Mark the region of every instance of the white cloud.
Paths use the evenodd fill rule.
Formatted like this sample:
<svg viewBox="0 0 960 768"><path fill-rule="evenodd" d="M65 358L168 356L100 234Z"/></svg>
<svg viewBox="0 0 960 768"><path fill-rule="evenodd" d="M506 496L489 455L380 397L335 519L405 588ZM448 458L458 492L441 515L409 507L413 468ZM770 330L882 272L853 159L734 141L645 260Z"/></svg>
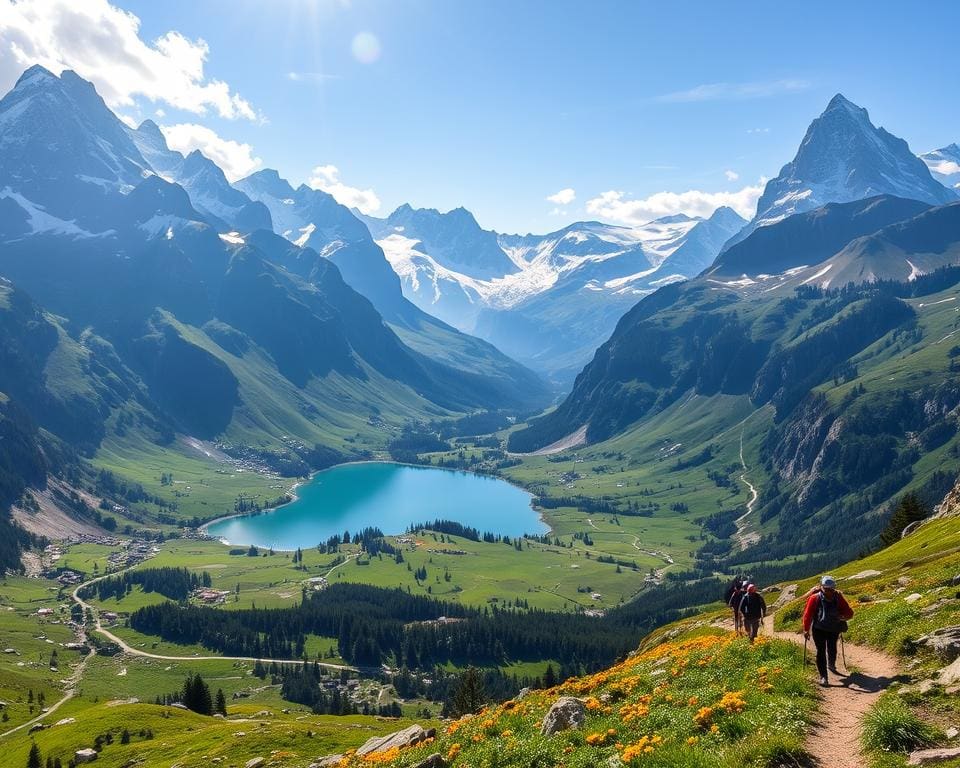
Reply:
<svg viewBox="0 0 960 768"><path fill-rule="evenodd" d="M724 174L728 181L735 181L739 179L739 174L732 170L725 170Z"/></svg>
<svg viewBox="0 0 960 768"><path fill-rule="evenodd" d="M552 210L550 210L548 215L557 217L566 216L568 211L555 206Z"/></svg>
<svg viewBox="0 0 960 768"><path fill-rule="evenodd" d="M749 134L765 134L770 132L770 130L767 126L763 128L751 128L746 131Z"/></svg>
<svg viewBox="0 0 960 768"><path fill-rule="evenodd" d="M186 123L160 127L169 147L186 155L197 149L221 168L226 176L231 182L248 175L262 165L262 159L254 156L252 145L222 138L212 130L202 125Z"/></svg>
<svg viewBox="0 0 960 768"><path fill-rule="evenodd" d="M133 106L138 96L197 114L213 112L224 118L259 119L253 107L224 81L207 78L203 71L210 49L203 39L192 40L176 31L169 31L150 43L140 38L140 18L103 0L0 0L0 92L10 89L23 69L38 63L58 74L65 69L72 69L95 84L99 93L112 108Z"/></svg>
<svg viewBox="0 0 960 768"><path fill-rule="evenodd" d="M554 194L547 196L546 200L560 206L568 205L574 201L576 197L575 190L572 188L564 188Z"/></svg>
<svg viewBox="0 0 960 768"><path fill-rule="evenodd" d="M784 79L774 81L733 83L725 82L702 84L686 90L673 92L659 96L656 101L674 103L716 101L735 101L769 97L806 90L811 87L810 81L795 79Z"/></svg>
<svg viewBox="0 0 960 768"><path fill-rule="evenodd" d="M307 183L310 187L324 191L331 195L340 203L348 207L357 209L366 214L373 214L381 208L381 202L373 189L361 189L345 185L340 179L340 171L336 166L328 164L314 168Z"/></svg>
<svg viewBox="0 0 960 768"><path fill-rule="evenodd" d="M671 192L660 192L643 199L632 200L627 198L623 192L610 190L586 202L586 208L588 212L609 221L631 225L639 225L661 217L682 213L690 216L709 217L719 207L727 205L746 218L752 218L756 211L756 205L767 180L762 177L756 185L751 185L735 191L709 192L694 190L679 193Z"/></svg>

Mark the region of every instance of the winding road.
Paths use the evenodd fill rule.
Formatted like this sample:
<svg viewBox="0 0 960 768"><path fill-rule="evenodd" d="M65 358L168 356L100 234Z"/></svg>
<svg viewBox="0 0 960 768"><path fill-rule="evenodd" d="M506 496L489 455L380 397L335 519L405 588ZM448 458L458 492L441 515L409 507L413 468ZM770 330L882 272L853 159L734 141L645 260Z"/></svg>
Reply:
<svg viewBox="0 0 960 768"><path fill-rule="evenodd" d="M281 659L229 656L174 656L149 653L133 647L109 630L102 626L98 610L86 602L78 595L81 590L103 579L118 575L125 571L118 571L88 581L76 587L71 594L72 599L83 609L85 615L88 610L92 613L94 620L93 630L115 644L126 654L160 660L171 661L206 661L221 660L271 663L299 665L306 663L313 664L309 661L305 662L301 659ZM357 667L316 662L322 667L340 671L344 670L358 672L364 669ZM332 572L333 568L328 573Z"/></svg>

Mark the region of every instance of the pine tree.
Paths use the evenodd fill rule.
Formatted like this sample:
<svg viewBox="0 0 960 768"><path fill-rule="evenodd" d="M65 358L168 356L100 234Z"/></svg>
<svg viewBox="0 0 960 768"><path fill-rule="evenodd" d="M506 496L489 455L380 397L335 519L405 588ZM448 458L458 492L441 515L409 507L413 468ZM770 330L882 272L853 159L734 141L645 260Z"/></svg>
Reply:
<svg viewBox="0 0 960 768"><path fill-rule="evenodd" d="M907 493L900 500L880 537L883 544L887 546L899 541L905 528L912 523L925 519L930 512L915 493Z"/></svg>
<svg viewBox="0 0 960 768"><path fill-rule="evenodd" d="M226 716L227 714L226 702L223 690L218 688L215 703L215 712L222 715Z"/></svg>
<svg viewBox="0 0 960 768"><path fill-rule="evenodd" d="M196 675L188 676L185 681L182 692L182 703L189 709L203 715L213 715L213 702L210 693L209 688L198 672Z"/></svg>
<svg viewBox="0 0 960 768"><path fill-rule="evenodd" d="M41 752L36 743L33 743L29 752L27 763L27 768L43 768Z"/></svg>
<svg viewBox="0 0 960 768"><path fill-rule="evenodd" d="M552 664L548 664L543 679L543 684L545 688L551 688L558 684L557 678L553 668Z"/></svg>
<svg viewBox="0 0 960 768"><path fill-rule="evenodd" d="M451 707L453 716L457 717L476 713L483 705L486 699L483 680L480 671L474 667L470 667L460 675L454 691Z"/></svg>
<svg viewBox="0 0 960 768"><path fill-rule="evenodd" d="M131 737L129 730L125 728L121 735L120 744L129 744Z"/></svg>

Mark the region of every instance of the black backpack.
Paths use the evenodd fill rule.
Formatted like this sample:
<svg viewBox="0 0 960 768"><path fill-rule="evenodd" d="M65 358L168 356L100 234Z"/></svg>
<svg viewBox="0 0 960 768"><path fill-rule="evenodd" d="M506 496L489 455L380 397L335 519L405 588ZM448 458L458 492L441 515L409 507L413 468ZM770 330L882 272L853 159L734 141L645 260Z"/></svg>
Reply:
<svg viewBox="0 0 960 768"><path fill-rule="evenodd" d="M846 621L840 618L839 611L839 593L836 594L833 600L827 600L823 592L821 591L818 598L818 612L813 624L814 628L823 631L834 633L842 633L847 631L848 625Z"/></svg>
<svg viewBox="0 0 960 768"><path fill-rule="evenodd" d="M752 594L748 592L744 594L740 606L740 611L747 619L755 619L760 618L763 614L763 605L762 598L757 594Z"/></svg>

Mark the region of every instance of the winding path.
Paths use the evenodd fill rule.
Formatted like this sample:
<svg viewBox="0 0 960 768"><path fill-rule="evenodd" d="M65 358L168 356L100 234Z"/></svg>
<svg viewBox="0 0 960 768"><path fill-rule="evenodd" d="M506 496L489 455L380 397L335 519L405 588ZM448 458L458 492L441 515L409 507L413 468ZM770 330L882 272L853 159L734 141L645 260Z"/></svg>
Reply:
<svg viewBox="0 0 960 768"><path fill-rule="evenodd" d="M747 519L752 513L758 497L758 492L756 488L747 478L747 466L745 462L743 451L743 429L741 429L739 455L743 471L740 475L740 480L749 488L751 496L747 503L746 512L735 520L737 530L733 537L737 542L742 550L759 541L760 535L754 531L750 531Z"/></svg>
<svg viewBox="0 0 960 768"><path fill-rule="evenodd" d="M846 666L841 655L837 664L846 673L840 676L832 675L830 685L819 689L821 701L820 719L809 735L805 746L819 768L861 768L865 763L858 749L863 717L880 695L900 674L897 660L885 653L861 645L845 644ZM800 645L804 644L803 635L792 632L774 632L772 615L764 620L764 631L768 635ZM811 641L808 648L810 664L814 664L815 651Z"/></svg>
<svg viewBox="0 0 960 768"><path fill-rule="evenodd" d="M22 724L0 734L0 739L24 729L29 728L47 718L60 708L64 704L75 696L77 687L81 679L87 663L92 656L96 654L92 648L75 668L67 680L67 685L63 697L36 717Z"/></svg>

